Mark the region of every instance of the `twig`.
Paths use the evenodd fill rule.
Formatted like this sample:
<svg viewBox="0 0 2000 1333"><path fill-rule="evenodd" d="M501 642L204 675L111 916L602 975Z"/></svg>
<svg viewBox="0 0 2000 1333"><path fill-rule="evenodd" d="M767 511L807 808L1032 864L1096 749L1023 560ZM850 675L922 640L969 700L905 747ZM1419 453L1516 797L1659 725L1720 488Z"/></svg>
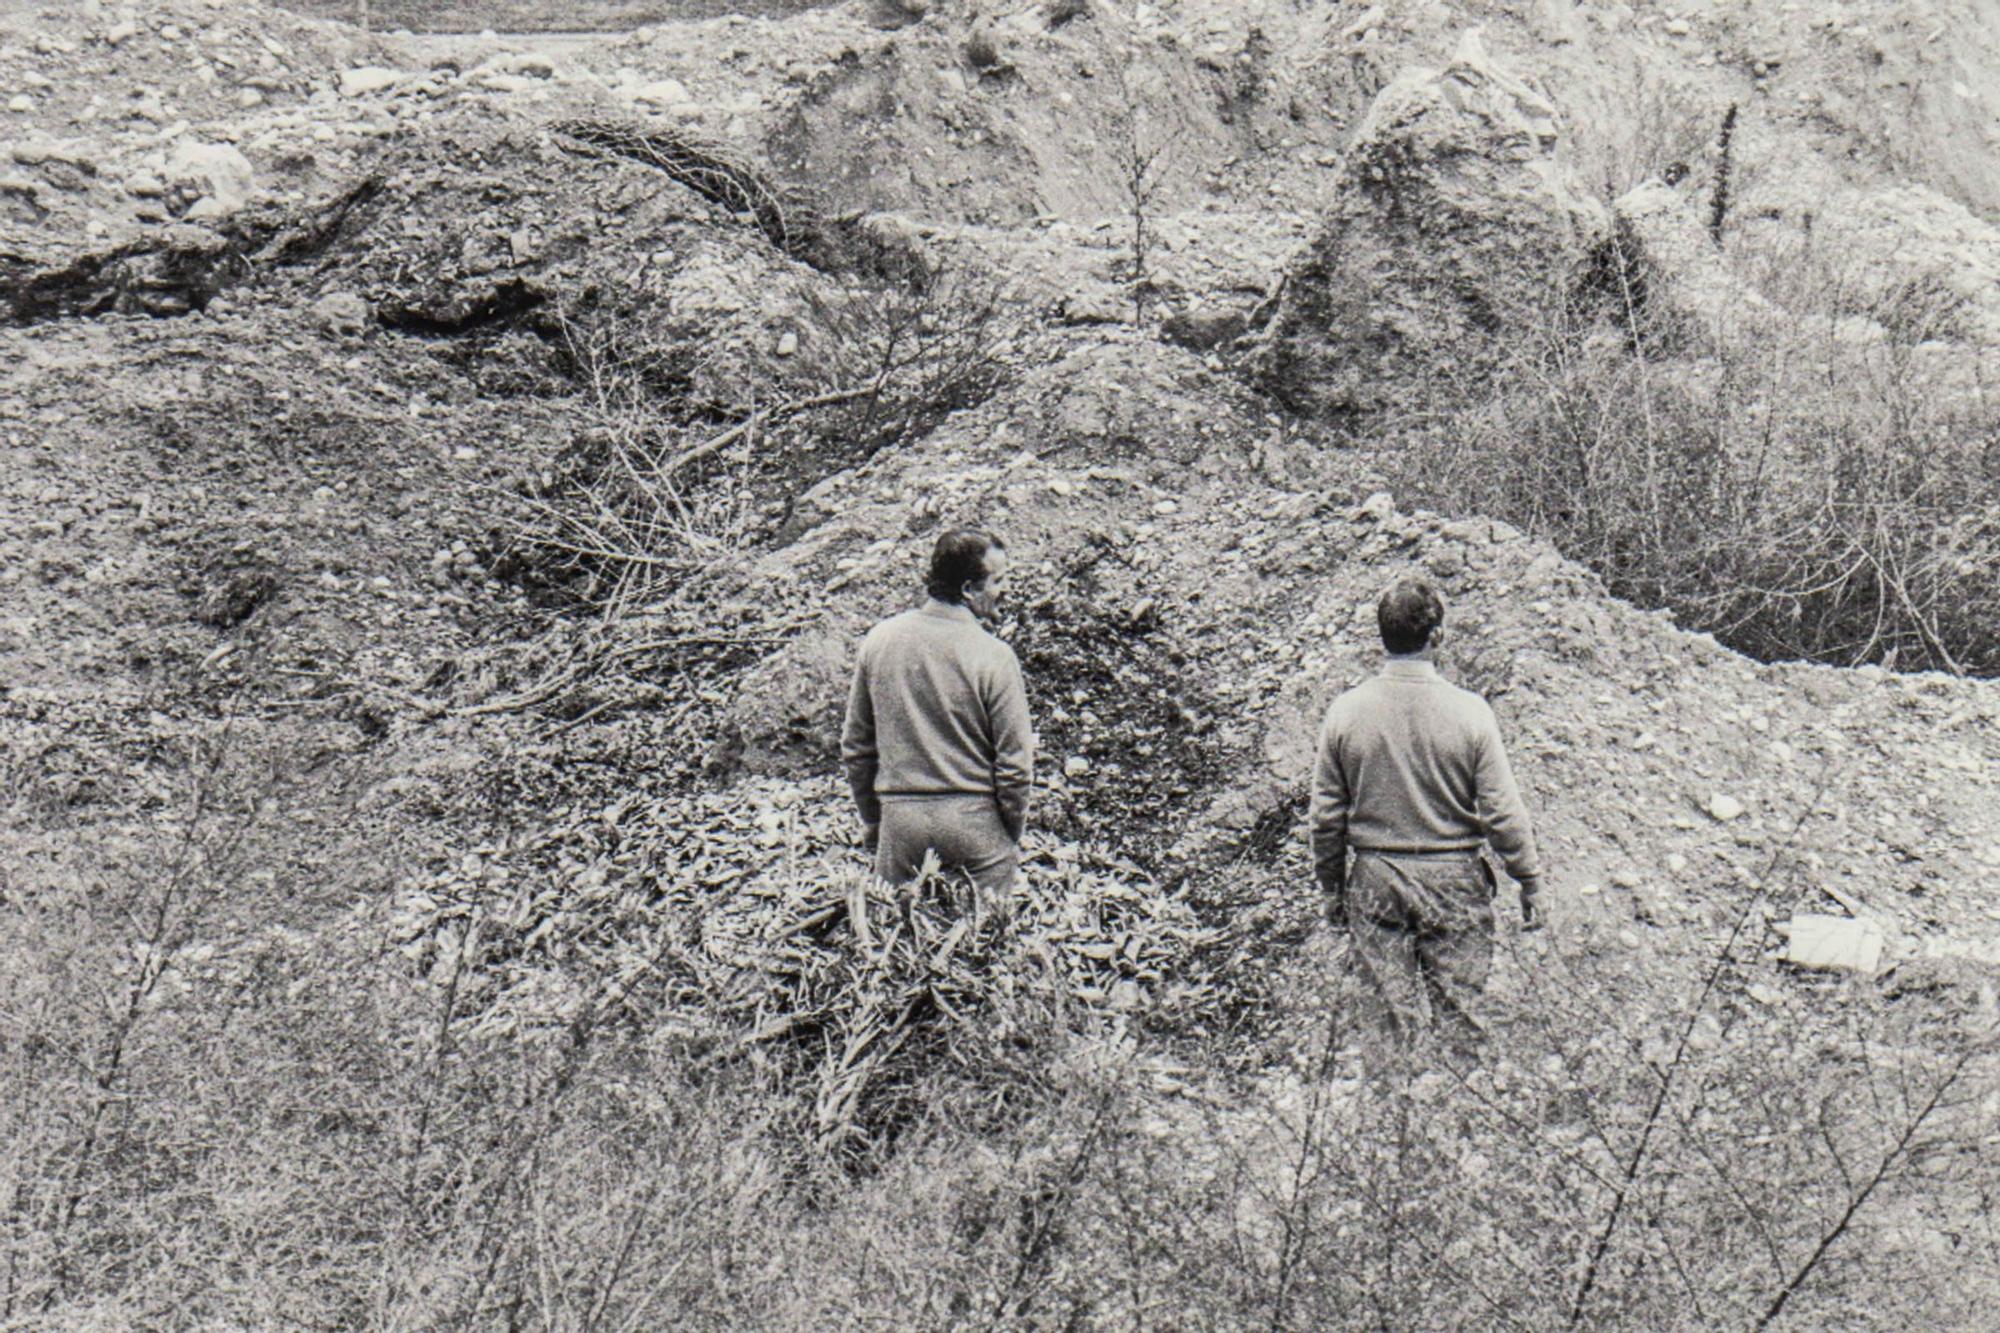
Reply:
<svg viewBox="0 0 2000 1333"><path fill-rule="evenodd" d="M1906 611L1924 644L1952 674L1962 676L1966 674L1963 667L1945 646L1929 618L1919 610L1900 575L1892 570L1872 551L1864 547L1863 552Z"/></svg>
<svg viewBox="0 0 2000 1333"><path fill-rule="evenodd" d="M577 716L552 729L548 734L549 739L563 735L595 719L608 710L629 701L623 698L611 698L600 701Z"/></svg>
<svg viewBox="0 0 2000 1333"><path fill-rule="evenodd" d="M707 441L684 452L660 468L660 476L666 477L687 465L706 457L731 444L761 424L802 411L849 402L877 393L880 386L872 385L835 391L782 403L770 408L757 410L743 421Z"/></svg>
<svg viewBox="0 0 2000 1333"><path fill-rule="evenodd" d="M1709 969L1684 1022L1673 1053L1665 1068L1657 1071L1658 1087L1641 1129L1640 1137L1625 1168L1611 1207L1593 1245L1582 1280L1572 1302L1566 1326L1577 1327L1601 1270L1601 1263L1610 1246L1676 1078L1683 1065L1695 1025L1728 964L1736 944L1754 912L1766 895L1769 878L1777 869L1832 781L1832 771L1826 772L1783 842L1773 851L1754 892L1749 896Z"/></svg>
<svg viewBox="0 0 2000 1333"><path fill-rule="evenodd" d="M552 677L548 677L526 691L508 698L475 705L464 706L451 710L452 717L470 717L517 711L543 702L573 682L577 674L573 663L567 665L563 671Z"/></svg>
<svg viewBox="0 0 2000 1333"><path fill-rule="evenodd" d="M428 721L444 715L448 710L447 706L421 697L411 692L377 682L363 682L360 687L363 691L381 694L414 708Z"/></svg>
<svg viewBox="0 0 2000 1333"><path fill-rule="evenodd" d="M716 635L684 635L620 646L611 650L606 656L606 660L615 660L668 648L698 646L724 647L783 641L788 632L794 632L812 623L814 617L806 617L798 620L761 628L766 632L738 636Z"/></svg>
<svg viewBox="0 0 2000 1333"><path fill-rule="evenodd" d="M1836 1221L1822 1236L1811 1254L1783 1285L1754 1327L1760 1330L1771 1324L1782 1312L1791 1297L1819 1265L1831 1248L1848 1230L1854 1217L1888 1175L1899 1159L1905 1156L1914 1138L1981 1047L1971 1044L1962 1053L1932 1091L1924 1104L1909 1121L1895 1144L1883 1158L1864 1186L1850 1197L1847 1207Z"/></svg>
<svg viewBox="0 0 2000 1333"><path fill-rule="evenodd" d="M1844 908L1854 917L1861 918L1871 916L1872 912L1866 904L1854 896L1831 885L1822 883L1818 886L1822 892Z"/></svg>

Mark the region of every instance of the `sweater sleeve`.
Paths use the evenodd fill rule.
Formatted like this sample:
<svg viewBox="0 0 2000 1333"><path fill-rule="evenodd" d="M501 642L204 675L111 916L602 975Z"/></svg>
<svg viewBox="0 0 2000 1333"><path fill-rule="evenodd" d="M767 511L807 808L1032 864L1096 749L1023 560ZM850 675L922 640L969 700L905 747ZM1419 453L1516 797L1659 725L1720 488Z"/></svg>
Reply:
<svg viewBox="0 0 2000 1333"><path fill-rule="evenodd" d="M1329 897L1338 899L1345 894L1347 839L1351 794L1338 757L1339 736L1334 711L1330 709L1320 729L1309 812L1309 830L1315 874L1320 887Z"/></svg>
<svg viewBox="0 0 2000 1333"><path fill-rule="evenodd" d="M1531 823L1506 754L1496 719L1487 706L1479 739L1476 771L1478 815L1489 841L1501 858L1509 875L1517 881L1537 880L1541 872Z"/></svg>
<svg viewBox="0 0 2000 1333"><path fill-rule="evenodd" d="M1014 653L1003 645L1004 656L999 664L988 705L992 729L994 793L1004 827L1017 844L1024 833L1032 782L1033 736L1022 671Z"/></svg>
<svg viewBox="0 0 2000 1333"><path fill-rule="evenodd" d="M881 805L874 788L879 763L872 696L870 691L868 656L865 643L857 662L842 733L842 758L853 799L864 825L872 827L880 823Z"/></svg>

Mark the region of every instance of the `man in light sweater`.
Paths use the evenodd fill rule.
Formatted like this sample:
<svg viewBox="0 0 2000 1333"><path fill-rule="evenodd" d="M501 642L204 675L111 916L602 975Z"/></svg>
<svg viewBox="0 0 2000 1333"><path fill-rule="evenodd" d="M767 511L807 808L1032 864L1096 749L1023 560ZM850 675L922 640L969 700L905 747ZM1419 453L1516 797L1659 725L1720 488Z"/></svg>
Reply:
<svg viewBox="0 0 2000 1333"><path fill-rule="evenodd" d="M1018 870L1018 849L1027 816L1033 740L1021 668L1012 649L981 627L994 617L1007 558L1003 543L988 532L963 527L942 534L931 556L925 605L875 625L861 646L844 727L842 757L879 877L893 884L914 879L928 851L935 851L944 866L963 870L974 882L976 915L1001 912Z"/></svg>
<svg viewBox="0 0 2000 1333"><path fill-rule="evenodd" d="M1445 682L1431 660L1445 614L1440 594L1422 580L1404 579L1389 587L1378 603L1378 626L1389 658L1379 675L1335 699L1320 731L1309 819L1316 872L1333 925L1351 930L1355 956L1381 996L1391 1026L1405 1039L1437 1023L1459 1039L1475 1038L1481 1029L1474 1005L1489 975L1494 939L1494 879L1479 850L1488 841L1520 888L1525 929L1539 928L1540 869L1531 825L1508 762L1493 711L1480 696Z"/></svg>

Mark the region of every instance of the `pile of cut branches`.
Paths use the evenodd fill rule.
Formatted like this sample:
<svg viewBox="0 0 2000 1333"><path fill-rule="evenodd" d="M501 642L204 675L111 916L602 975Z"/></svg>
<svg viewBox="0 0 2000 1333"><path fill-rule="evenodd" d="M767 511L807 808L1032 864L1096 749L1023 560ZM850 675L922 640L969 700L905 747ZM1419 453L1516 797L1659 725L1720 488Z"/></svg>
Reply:
<svg viewBox="0 0 2000 1333"><path fill-rule="evenodd" d="M668 711L680 723L692 726L722 701L722 685L736 672L768 655L817 620L815 611L775 601L756 605L705 598L698 589L632 609L621 617L555 625L509 668L519 683L450 710L456 717L538 712L562 731L630 709L648 708Z"/></svg>
<svg viewBox="0 0 2000 1333"><path fill-rule="evenodd" d="M1216 938L1178 893L1164 890L1129 862L1031 836L1009 920L976 921L963 880L934 873L898 890L873 879L853 841L853 821L837 783L766 780L664 798L628 797L606 808L563 810L528 842L474 849L449 868L406 885L397 902L390 936L413 963L454 979L459 1041L511 1039L575 1024L580 1015L679 1043L695 1062L755 1061L774 1074L788 1099L777 1122L842 1163L866 1162L891 1144L946 1080L974 1118L1005 1118L1030 1105L1056 1036L1078 1021L1177 1021L1215 1005L1219 988L1195 964Z"/></svg>
<svg viewBox="0 0 2000 1333"><path fill-rule="evenodd" d="M816 204L805 192L782 185L720 144L665 126L578 119L555 123L550 129L583 152L629 159L658 169L677 182L732 213L748 215L774 246L790 255L810 254L821 229Z"/></svg>

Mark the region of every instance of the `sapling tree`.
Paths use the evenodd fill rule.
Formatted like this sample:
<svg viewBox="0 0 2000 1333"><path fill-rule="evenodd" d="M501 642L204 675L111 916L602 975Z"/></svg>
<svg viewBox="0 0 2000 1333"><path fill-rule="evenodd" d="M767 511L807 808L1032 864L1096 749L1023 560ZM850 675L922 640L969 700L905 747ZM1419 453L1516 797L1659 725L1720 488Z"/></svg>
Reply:
<svg viewBox="0 0 2000 1333"><path fill-rule="evenodd" d="M1129 289L1133 302L1135 323L1144 323L1148 299L1154 294L1150 260L1157 237L1158 210L1172 160L1172 145L1169 136L1148 107L1161 101L1150 97L1140 85L1134 55L1128 47L1114 67L1117 90L1117 169L1129 230Z"/></svg>

